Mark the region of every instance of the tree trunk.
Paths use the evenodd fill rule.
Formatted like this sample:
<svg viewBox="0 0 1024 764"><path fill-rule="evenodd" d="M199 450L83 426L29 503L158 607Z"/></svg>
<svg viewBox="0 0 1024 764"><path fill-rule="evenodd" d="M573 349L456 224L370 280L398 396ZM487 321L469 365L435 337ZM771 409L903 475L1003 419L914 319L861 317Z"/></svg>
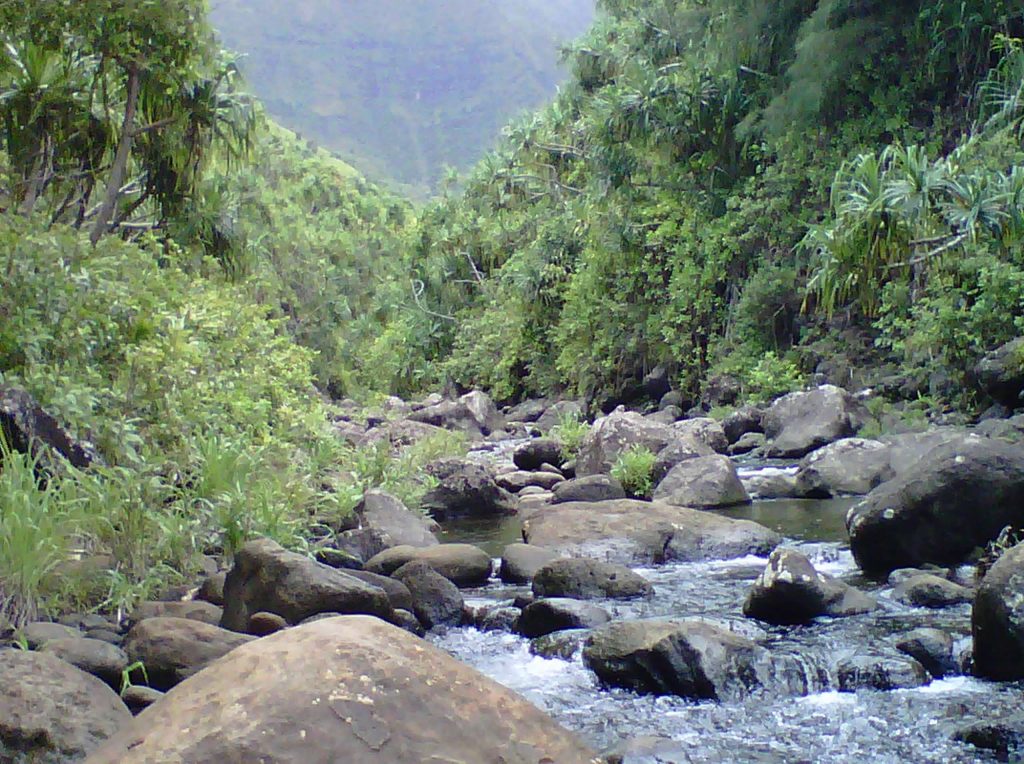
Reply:
<svg viewBox="0 0 1024 764"><path fill-rule="evenodd" d="M140 85L138 64L132 63L128 70L128 75L125 114L120 138L109 178L105 196L90 234L90 240L94 246L109 229L111 221L125 177L135 135L135 119Z"/></svg>

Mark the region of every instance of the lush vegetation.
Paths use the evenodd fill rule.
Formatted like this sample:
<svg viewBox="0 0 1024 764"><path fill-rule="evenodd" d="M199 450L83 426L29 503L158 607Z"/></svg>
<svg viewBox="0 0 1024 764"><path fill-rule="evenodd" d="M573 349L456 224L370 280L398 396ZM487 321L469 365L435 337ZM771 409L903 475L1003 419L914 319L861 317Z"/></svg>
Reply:
<svg viewBox="0 0 1024 764"><path fill-rule="evenodd" d="M970 370L979 355L1021 331L1020 162L1021 37L1024 15L1018 3L920 1L903 3L790 2L606 0L595 28L567 52L574 78L550 107L509 127L506 142L467 177L465 193L444 198L424 211L414 255L429 310L450 318L433 329L422 360L462 386L484 386L503 399L562 390L598 401L627 400L646 370L667 364L681 389L696 396L710 376L733 374L750 397L770 396L804 383L821 358L846 353L840 334L850 326L866 332L873 366L908 378L904 389L971 406Z"/></svg>
<svg viewBox="0 0 1024 764"><path fill-rule="evenodd" d="M594 0L390 0L384 3L367 0L300 0L286 4L272 0L214 0L211 15L227 46L246 54L241 64L247 79L274 117L324 146L374 177L423 200L438 188L448 166L466 169L494 146L503 123L524 109L535 109L551 98L567 72L558 65L558 46L582 33L593 18Z"/></svg>

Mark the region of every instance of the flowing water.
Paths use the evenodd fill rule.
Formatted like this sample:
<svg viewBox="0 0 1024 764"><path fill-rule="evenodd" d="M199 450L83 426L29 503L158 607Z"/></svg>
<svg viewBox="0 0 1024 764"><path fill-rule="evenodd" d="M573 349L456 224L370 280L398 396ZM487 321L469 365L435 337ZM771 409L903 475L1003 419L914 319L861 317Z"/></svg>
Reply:
<svg viewBox="0 0 1024 764"><path fill-rule="evenodd" d="M802 670L808 691L800 694L767 691L718 702L695 702L673 697L655 697L602 688L576 652L570 661L532 656L529 641L506 632L459 628L431 636L435 643L504 685L515 689L600 750L636 736L656 735L673 739L680 750L665 762L881 762L890 763L996 761L987 754L951 739L957 730L972 723L997 721L1019 715L1024 697L1024 687L955 676L910 690L838 692L835 667L844 657L866 653L896 657L895 641L910 629L928 625L945 630L956 638L955 654L969 648L970 605L936 611L905 606L892 600L891 589L860 579L845 542L844 516L852 501L758 501L749 507L721 512L727 516L749 518L776 529L813 561L817 569L873 591L883 606L875 613L843 619L821 619L809 626L790 628L768 627L743 617L740 609L750 584L767 562L759 558L636 569L655 585L655 596L645 601L600 603L618 620L654 617L704 618L758 640L776 656L789 656ZM504 544L518 540L518 522L509 520L494 524L469 523L446 528L446 539L481 544L496 556ZM466 593L470 606L485 607L509 603L526 589L495 583Z"/></svg>

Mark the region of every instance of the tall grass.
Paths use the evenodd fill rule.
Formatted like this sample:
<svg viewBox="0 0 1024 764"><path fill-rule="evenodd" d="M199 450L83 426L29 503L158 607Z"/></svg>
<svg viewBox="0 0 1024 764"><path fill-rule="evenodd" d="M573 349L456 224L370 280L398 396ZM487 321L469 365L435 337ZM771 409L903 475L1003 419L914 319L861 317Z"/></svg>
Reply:
<svg viewBox="0 0 1024 764"><path fill-rule="evenodd" d="M40 481L37 458L14 451L0 438L0 616L16 626L37 618L47 607L45 590L47 582L59 565L70 559L75 550L85 542L89 533L87 504L71 481L58 477Z"/></svg>

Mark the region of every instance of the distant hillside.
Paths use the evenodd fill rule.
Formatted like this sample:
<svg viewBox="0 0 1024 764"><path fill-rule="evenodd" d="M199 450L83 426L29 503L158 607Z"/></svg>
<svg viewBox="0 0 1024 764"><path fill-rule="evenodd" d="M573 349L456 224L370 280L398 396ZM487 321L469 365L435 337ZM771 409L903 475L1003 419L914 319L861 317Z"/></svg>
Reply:
<svg viewBox="0 0 1024 764"><path fill-rule="evenodd" d="M400 183L421 195L436 184L446 166L467 167L496 143L501 129L513 115L549 101L563 75L558 63L558 45L583 33L593 17L593 0L297 0L285 4L269 0L212 0L212 18L226 45L247 55L243 68L253 88L276 119L336 152L374 178Z"/></svg>

